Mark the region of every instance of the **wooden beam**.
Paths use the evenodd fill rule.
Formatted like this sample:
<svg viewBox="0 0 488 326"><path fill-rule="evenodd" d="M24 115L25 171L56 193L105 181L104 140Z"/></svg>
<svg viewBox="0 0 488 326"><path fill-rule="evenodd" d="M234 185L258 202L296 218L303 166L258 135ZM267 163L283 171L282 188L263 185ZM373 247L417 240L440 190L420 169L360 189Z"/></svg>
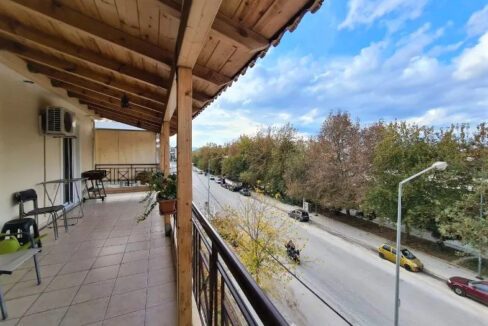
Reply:
<svg viewBox="0 0 488 326"><path fill-rule="evenodd" d="M59 58L34 49L28 48L19 44L3 40L0 39L0 48L4 49L13 53L24 59L42 64L52 68L70 73L101 84L109 85L120 90L153 100L159 101L165 97L167 91L161 88L152 87L152 90L144 89L140 85L115 78L111 74L104 73L86 68L69 61L65 60Z"/></svg>
<svg viewBox="0 0 488 326"><path fill-rule="evenodd" d="M190 68L179 67L177 72L178 76L177 81L177 99L178 111L177 130L178 134L177 139L177 208L178 216L176 220L177 226L177 305L178 326L192 325L192 221L192 166L191 162L192 144L192 72Z"/></svg>
<svg viewBox="0 0 488 326"><path fill-rule="evenodd" d="M106 102L116 105L120 105L121 101L121 97L123 96L123 92L114 96L114 93L100 92L96 90L85 88L62 81L55 79L51 79L51 85L54 87L60 87L68 91L75 93L80 94ZM132 97L128 96L129 100L129 107L136 109L138 108L162 114L162 107L157 108L145 106L137 103L139 101L134 101Z"/></svg>
<svg viewBox="0 0 488 326"><path fill-rule="evenodd" d="M164 116L164 121L171 121L171 120L176 109L177 102L176 95L176 88L177 88L176 84L177 82L175 77L173 75L172 79L173 81L170 88L170 92L167 99L167 103Z"/></svg>
<svg viewBox="0 0 488 326"><path fill-rule="evenodd" d="M83 100L79 100L80 104L86 105L91 109L95 109L98 111L118 115L122 117L126 117L130 119L134 119L145 123L145 124L160 128L160 123L157 122L153 120L148 119L141 116L135 115L132 113L125 113L114 109L84 101Z"/></svg>
<svg viewBox="0 0 488 326"><path fill-rule="evenodd" d="M111 120L129 125L151 131L157 133L159 129L159 127L158 126L150 125L136 119L132 119L122 116L110 113L98 111L94 108L91 109L95 111L96 115L97 114L103 118L106 118Z"/></svg>
<svg viewBox="0 0 488 326"><path fill-rule="evenodd" d="M152 86L168 88L169 80L129 65L105 57L99 53L87 49L70 43L32 28L25 26L14 20L0 15L0 32L18 40L30 42L48 49L53 50L76 60L80 60L87 64L129 77L148 84Z"/></svg>
<svg viewBox="0 0 488 326"><path fill-rule="evenodd" d="M257 52L266 49L270 44L266 38L250 29L242 26L240 26L228 18L221 14L217 14L217 16L213 23L212 28L210 31L210 36L214 38L228 42L233 45L246 49L251 52ZM159 5L164 12L177 19L181 19L181 12L177 3L171 0L159 0Z"/></svg>
<svg viewBox="0 0 488 326"><path fill-rule="evenodd" d="M196 67L196 62L208 38L212 25L219 10L222 0L197 0L193 1L184 1L176 45L176 63L178 67L187 67L193 69ZM171 87L168 91L168 95L166 99L165 114L165 120L171 120L176 107L175 99L176 97L176 72L174 67L170 79L172 80Z"/></svg>
<svg viewBox="0 0 488 326"><path fill-rule="evenodd" d="M101 84L61 71L51 68L47 66L30 61L28 61L28 69L33 73L39 73L45 75L51 79L69 84L99 93L105 94L109 96L115 97L120 99L125 93L129 100L137 105L153 109L153 110L163 112L164 108L163 103L147 99L134 94L130 94L108 85Z"/></svg>
<svg viewBox="0 0 488 326"><path fill-rule="evenodd" d="M212 25L220 7L222 0L196 0L192 1L185 1L183 4L183 10L178 33L178 37L176 47L176 65L179 67L187 67L193 69L204 45L208 39Z"/></svg>
<svg viewBox="0 0 488 326"><path fill-rule="evenodd" d="M122 123L126 123L136 127L143 128L140 126L144 126L150 129L151 131L158 132L160 128L160 126L156 124L152 123L148 123L140 119L135 118L126 116L116 113L110 111L103 108L98 107L85 104L87 105L89 110L95 111L96 114L101 115L105 117Z"/></svg>
<svg viewBox="0 0 488 326"><path fill-rule="evenodd" d="M149 111L137 108L121 108L119 104L114 104L98 99L87 96L82 94L79 94L69 91L66 94L70 97L75 97L83 101L105 107L110 108L119 112L123 114L133 115L135 117L139 117L144 118L150 121L156 121L159 125L162 121L162 116L158 116L155 111Z"/></svg>
<svg viewBox="0 0 488 326"><path fill-rule="evenodd" d="M4 5L9 6L11 11L17 11L21 8L37 15L41 15L65 26L62 27L73 29L92 37L94 37L104 42L108 42L118 47L126 50L137 56L143 56L153 62L161 65L165 69L170 71L173 64L173 52L164 50L156 45L131 35L91 17L85 15L60 3L56 2L54 4L49 1L29 0L2 0ZM208 73L201 76L196 75L196 77L220 87L232 80L230 78L213 70L212 73ZM202 67L203 69L196 69L195 74L208 68ZM223 85L221 81L226 81Z"/></svg>

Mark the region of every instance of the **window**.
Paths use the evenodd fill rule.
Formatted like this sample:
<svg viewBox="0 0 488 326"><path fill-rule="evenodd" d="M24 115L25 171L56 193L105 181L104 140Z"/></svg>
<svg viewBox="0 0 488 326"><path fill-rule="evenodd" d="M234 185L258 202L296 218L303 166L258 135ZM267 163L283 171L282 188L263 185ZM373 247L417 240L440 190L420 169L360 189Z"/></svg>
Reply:
<svg viewBox="0 0 488 326"><path fill-rule="evenodd" d="M390 251L390 247L387 245L383 245L383 249L389 251Z"/></svg>
<svg viewBox="0 0 488 326"><path fill-rule="evenodd" d="M408 259L414 259L416 258L408 249L404 249L403 248L402 253L404 256L405 257Z"/></svg>
<svg viewBox="0 0 488 326"><path fill-rule="evenodd" d="M488 284L483 284L480 283L472 285L478 290L482 292L488 293Z"/></svg>

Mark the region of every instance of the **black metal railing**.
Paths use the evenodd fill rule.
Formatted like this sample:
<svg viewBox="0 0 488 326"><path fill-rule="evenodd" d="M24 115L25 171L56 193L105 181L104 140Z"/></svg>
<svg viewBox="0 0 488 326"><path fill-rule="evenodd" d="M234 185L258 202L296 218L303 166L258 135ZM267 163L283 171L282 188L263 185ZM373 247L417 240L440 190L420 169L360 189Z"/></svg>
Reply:
<svg viewBox="0 0 488 326"><path fill-rule="evenodd" d="M201 213L195 205L192 205L193 215L192 221L193 227L193 292L201 319L207 325L289 325L284 318L249 273L244 266L209 222Z"/></svg>
<svg viewBox="0 0 488 326"><path fill-rule="evenodd" d="M113 185L128 186L133 186L136 182L136 177L142 172L148 171L149 172L153 172L159 169L159 164L145 164L136 163L132 164L95 164L95 170L106 170L106 177L102 180L105 182Z"/></svg>

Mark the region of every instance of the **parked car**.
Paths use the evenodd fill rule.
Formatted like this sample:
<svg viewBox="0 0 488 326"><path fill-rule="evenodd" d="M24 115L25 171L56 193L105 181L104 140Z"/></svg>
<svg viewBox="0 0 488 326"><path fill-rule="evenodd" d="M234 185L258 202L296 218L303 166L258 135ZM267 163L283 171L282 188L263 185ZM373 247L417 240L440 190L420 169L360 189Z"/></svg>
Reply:
<svg viewBox="0 0 488 326"><path fill-rule="evenodd" d="M249 189L247 188L243 188L239 191L240 193L241 194L245 196L251 196L251 193Z"/></svg>
<svg viewBox="0 0 488 326"><path fill-rule="evenodd" d="M400 266L405 268L406 270L411 271L417 272L422 271L424 266L420 260L409 250L405 248L401 250L402 254L400 261ZM396 263L396 248L393 247L387 244L384 244L378 248L378 252L380 257L390 261Z"/></svg>
<svg viewBox="0 0 488 326"><path fill-rule="evenodd" d="M448 279L447 284L457 295L469 297L482 303L488 306L488 281L476 281L461 277L452 277Z"/></svg>
<svg viewBox="0 0 488 326"><path fill-rule="evenodd" d="M222 179L220 178L216 178L216 183L218 184L222 184Z"/></svg>
<svg viewBox="0 0 488 326"><path fill-rule="evenodd" d="M293 210L288 213L289 217L291 217L300 221L301 222L305 222L309 221L309 216L308 212L302 209L295 209L297 210Z"/></svg>
<svg viewBox="0 0 488 326"><path fill-rule="evenodd" d="M199 169L198 174L203 174L203 172L204 171L200 170Z"/></svg>
<svg viewBox="0 0 488 326"><path fill-rule="evenodd" d="M210 176L210 180L215 180L215 177L214 176Z"/></svg>

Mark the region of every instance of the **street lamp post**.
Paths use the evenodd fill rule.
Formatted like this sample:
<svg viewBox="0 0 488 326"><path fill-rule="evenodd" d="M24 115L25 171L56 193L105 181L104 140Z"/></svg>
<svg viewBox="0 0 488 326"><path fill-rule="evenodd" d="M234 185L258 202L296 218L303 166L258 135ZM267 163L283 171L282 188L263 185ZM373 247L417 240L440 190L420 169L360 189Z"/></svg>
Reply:
<svg viewBox="0 0 488 326"><path fill-rule="evenodd" d="M399 183L398 194L397 222L396 249L396 260L395 283L395 306L394 325L398 326L399 322L399 307L400 303L399 298L399 276L400 270L401 248L402 217L402 204L401 202L403 185L408 182L433 169L439 170L441 171L447 168L447 162L436 162L428 168L421 171L416 174L409 177L410 178L405 179Z"/></svg>

